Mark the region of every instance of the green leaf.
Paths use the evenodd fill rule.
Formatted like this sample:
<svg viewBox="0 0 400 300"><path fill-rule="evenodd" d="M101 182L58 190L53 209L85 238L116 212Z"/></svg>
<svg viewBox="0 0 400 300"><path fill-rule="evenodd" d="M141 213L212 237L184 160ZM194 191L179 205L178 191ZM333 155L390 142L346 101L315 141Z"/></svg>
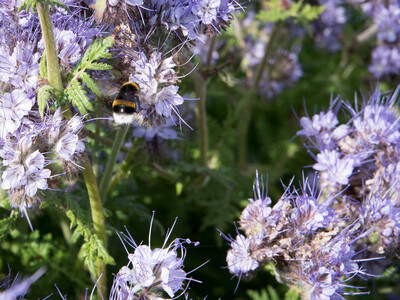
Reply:
<svg viewBox="0 0 400 300"><path fill-rule="evenodd" d="M112 36L102 39L94 40L88 48L83 56L71 73L67 77L71 79L66 89L69 101L75 106L77 107L81 114L87 114L87 112L93 110L93 107L89 100L89 98L86 94L86 92L79 81L79 79L83 81L92 92L99 96L101 95L101 91L90 76L84 71L89 68L105 70L107 69L111 69L112 67L105 63L94 63L94 61L98 59L111 58L111 54L107 52L114 42L114 40Z"/></svg>
<svg viewBox="0 0 400 300"><path fill-rule="evenodd" d="M43 4L47 6L53 7L53 5L64 8L66 10L68 10L68 6L62 2L58 0L25 0L18 9L18 12L22 11L25 7L26 12L29 12L29 8L34 13L38 4Z"/></svg>
<svg viewBox="0 0 400 300"><path fill-rule="evenodd" d="M50 99L51 93L54 89L49 85L44 85L38 89L38 103L40 115L43 120L44 113L44 109L46 108L47 103Z"/></svg>
<svg viewBox="0 0 400 300"><path fill-rule="evenodd" d="M83 256L84 260L84 265L88 267L89 272L92 274L96 274L96 266L95 261L96 263L96 258L95 251L93 251L91 242L87 242L82 245Z"/></svg>
<svg viewBox="0 0 400 300"><path fill-rule="evenodd" d="M103 260L106 264L115 264L114 258L110 256L107 251L102 240L97 237L98 236L94 234L91 238L91 243L93 244L93 248L96 249L97 253L97 256Z"/></svg>
<svg viewBox="0 0 400 300"><path fill-rule="evenodd" d="M289 289L285 294L285 298L283 299L288 300L298 300L300 298L299 295L298 291L297 291L293 289Z"/></svg>
<svg viewBox="0 0 400 300"><path fill-rule="evenodd" d="M306 24L318 18L320 14L324 11L325 7L323 6L313 6L309 4L304 4L303 1L292 2L289 8L282 7L280 0L270 0L266 2L267 9L261 11L257 15L257 19L262 21L271 22L276 22L283 21L290 18L293 18L295 22L298 22Z"/></svg>
<svg viewBox="0 0 400 300"><path fill-rule="evenodd" d="M109 37L102 39L94 40L90 46L88 48L78 64L78 69L81 68L86 68L95 60L101 59L104 58L112 58L111 54L107 52L109 48L113 45L114 41L113 37L109 35Z"/></svg>
<svg viewBox="0 0 400 300"><path fill-rule="evenodd" d="M86 113L87 115L88 110L93 110L93 107L89 100L89 97L85 94L87 93L79 82L75 80L73 80L67 88L66 91L69 98L73 105L77 107L81 114L85 115Z"/></svg>
<svg viewBox="0 0 400 300"><path fill-rule="evenodd" d="M6 234L10 231L13 226L13 225L19 217L19 212L16 210L12 210L10 216L7 217L1 220L0 221L0 240L2 240Z"/></svg>
<svg viewBox="0 0 400 300"><path fill-rule="evenodd" d="M83 72L80 77L82 80L91 91L95 94L100 97L102 93L101 92L100 88L99 88L91 77L85 72Z"/></svg>
<svg viewBox="0 0 400 300"><path fill-rule="evenodd" d="M278 293L275 288L270 285L268 285L267 288L268 292L270 296L271 300L280 300L279 294Z"/></svg>
<svg viewBox="0 0 400 300"><path fill-rule="evenodd" d="M108 70L112 69L112 66L108 64L104 63L94 62L92 63L91 63L85 68L92 70Z"/></svg>
<svg viewBox="0 0 400 300"><path fill-rule="evenodd" d="M107 264L115 264L114 260L108 253L105 248L103 243L94 233L90 238L90 240L82 245L82 249L83 253L84 263L88 268L91 274L96 274L97 269L96 266L96 259L100 258Z"/></svg>

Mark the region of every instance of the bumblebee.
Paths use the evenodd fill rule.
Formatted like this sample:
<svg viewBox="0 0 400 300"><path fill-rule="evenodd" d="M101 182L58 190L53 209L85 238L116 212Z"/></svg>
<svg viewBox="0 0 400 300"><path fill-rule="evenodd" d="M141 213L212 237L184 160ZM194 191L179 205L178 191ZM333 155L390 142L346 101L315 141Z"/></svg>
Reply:
<svg viewBox="0 0 400 300"><path fill-rule="evenodd" d="M127 82L122 85L119 91L118 95L114 101L113 100L112 107L113 115L115 123L120 124L130 124L134 122L140 109L139 98L137 94L140 90L139 86L135 83L131 82Z"/></svg>

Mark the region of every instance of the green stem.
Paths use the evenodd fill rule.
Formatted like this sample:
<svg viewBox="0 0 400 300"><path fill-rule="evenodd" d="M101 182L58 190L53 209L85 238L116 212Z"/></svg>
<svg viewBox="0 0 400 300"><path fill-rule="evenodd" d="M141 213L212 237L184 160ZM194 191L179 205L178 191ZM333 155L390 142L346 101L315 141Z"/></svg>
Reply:
<svg viewBox="0 0 400 300"><path fill-rule="evenodd" d="M105 203L106 202L107 192L109 188L111 181L112 174L117 158L117 156L123 143L129 127L128 125L124 125L119 127L117 134L115 138L109 159L108 159L106 167L100 183L100 194L103 195L103 203Z"/></svg>
<svg viewBox="0 0 400 300"><path fill-rule="evenodd" d="M137 138L134 143L128 152L124 161L121 167L116 173L113 177L111 183L108 188L107 195L110 195L111 192L115 187L120 180L121 176L127 172L131 165L134 155L136 151L137 142Z"/></svg>
<svg viewBox="0 0 400 300"><path fill-rule="evenodd" d="M51 86L56 90L56 94L61 93L64 87L62 83L60 71L59 69L58 58L54 36L52 26L49 10L47 5L43 4L39 4L37 7L39 17L42 31L42 36L44 41L46 54L47 71L48 81Z"/></svg>
<svg viewBox="0 0 400 300"><path fill-rule="evenodd" d="M247 136L249 125L251 119L254 103L255 97L257 93L259 83L271 52L272 46L277 34L280 23L275 23L269 40L267 45L265 49L264 55L258 67L250 90L246 95L246 96L239 105L237 111L237 115L240 114L240 118L237 125L238 141L238 163L239 167L243 169L246 167L247 147Z"/></svg>
<svg viewBox="0 0 400 300"><path fill-rule="evenodd" d="M109 139L99 136L97 138L96 134L91 131L87 129L83 128L82 131L82 132L84 135L93 139L97 139L100 144L107 147L112 147L113 143L114 143L113 140ZM123 146L122 145L120 150L123 151L121 152L128 153L130 149L130 148Z"/></svg>
<svg viewBox="0 0 400 300"><path fill-rule="evenodd" d="M89 197L93 223L94 232L99 238L103 243L105 248L107 248L107 242L105 226L105 221L102 201L98 187L97 180L88 157L85 152L84 162L85 160L83 174L87 189ZM100 294L104 296L107 295L106 270L106 266L103 260L97 257L96 262L97 271L96 278L98 278L101 274L101 278L98 282L97 287Z"/></svg>
<svg viewBox="0 0 400 300"><path fill-rule="evenodd" d="M101 112L100 105L98 102L95 107L95 114L96 118L95 123L94 144L94 149L93 156L92 161L93 159L93 170L97 178L98 172L98 152L100 133L100 120Z"/></svg>
<svg viewBox="0 0 400 300"><path fill-rule="evenodd" d="M207 166L207 157L209 144L208 135L207 119L206 110L206 99L208 79L203 76L198 76L197 79L201 79L197 83L196 88L198 98L199 96L199 100L197 103L197 116L200 135L200 166ZM207 59L206 64L204 67L205 70L208 71L211 65L212 59L212 55L216 42L216 36L211 39L209 50L207 55Z"/></svg>
<svg viewBox="0 0 400 300"><path fill-rule="evenodd" d="M199 85L197 88L197 96L200 98L197 102L197 114L198 122L200 137L200 166L207 166L208 138L208 129L207 125L206 106L206 98L207 84L208 80L203 78L203 80L198 83Z"/></svg>

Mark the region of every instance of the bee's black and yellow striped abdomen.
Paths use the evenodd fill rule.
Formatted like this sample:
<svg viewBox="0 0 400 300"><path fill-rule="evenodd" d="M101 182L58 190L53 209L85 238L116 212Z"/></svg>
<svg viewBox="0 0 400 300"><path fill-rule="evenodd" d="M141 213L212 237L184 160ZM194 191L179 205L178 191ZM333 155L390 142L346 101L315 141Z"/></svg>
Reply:
<svg viewBox="0 0 400 300"><path fill-rule="evenodd" d="M129 82L125 82L122 86L119 91L118 95L112 104L112 108L115 122L119 124L124 124L132 122L134 118L134 114L140 110L139 99L137 94L140 90L139 86L135 83Z"/></svg>

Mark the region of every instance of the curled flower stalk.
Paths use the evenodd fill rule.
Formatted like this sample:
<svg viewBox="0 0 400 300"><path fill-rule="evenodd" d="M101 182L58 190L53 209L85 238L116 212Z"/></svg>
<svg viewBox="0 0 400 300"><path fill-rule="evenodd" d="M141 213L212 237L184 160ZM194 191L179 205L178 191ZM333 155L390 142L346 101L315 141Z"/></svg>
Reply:
<svg viewBox="0 0 400 300"><path fill-rule="evenodd" d="M272 31L271 36L266 47L265 46L265 51L261 61L260 61L249 92L245 98L241 102L238 107L237 111L237 115L243 115L238 122L237 128L238 138L238 166L242 168L246 168L247 148L247 137L248 129L254 104L258 89L259 83L265 70L266 64L271 52L272 46L276 37L279 27L279 23L275 23Z"/></svg>
<svg viewBox="0 0 400 300"><path fill-rule="evenodd" d="M311 182L306 177L299 190L293 188L290 184L276 204L272 206L272 200L264 194L264 188L257 175L254 186L254 197L242 212L239 229L245 233L240 233L234 238L223 235L229 241L231 248L227 254L227 262L229 271L240 279L254 275L257 270L268 264L273 264L276 276L278 280L299 291L303 299L320 299L334 297L340 298L345 294L350 294L345 289L349 287L347 281L356 276L362 277L369 274L358 264L356 247L359 240L366 237L371 231L362 233L360 221L342 226L338 225L344 222L335 210L334 204L341 195L334 195L324 198L318 190L318 181Z"/></svg>
<svg viewBox="0 0 400 300"><path fill-rule="evenodd" d="M297 134L304 137L308 143L309 151L316 162L313 167L319 174L320 181L319 185L325 197L331 194L342 194L337 199L335 206L338 215L349 223L354 222L359 222L362 229L370 235L358 241L357 246L361 249L368 249L363 252L364 257L375 257L379 255L392 256L399 250L399 206L398 202L400 173L399 169L400 119L398 112L398 102L400 87L393 92L381 92L378 87L367 97L363 97L361 104L356 97L354 104L337 98L332 100L327 111L322 111L313 115L300 118L300 124L302 128ZM348 118L347 122L340 124L338 116L341 109L347 113ZM380 261L380 267L385 268L385 261Z"/></svg>

